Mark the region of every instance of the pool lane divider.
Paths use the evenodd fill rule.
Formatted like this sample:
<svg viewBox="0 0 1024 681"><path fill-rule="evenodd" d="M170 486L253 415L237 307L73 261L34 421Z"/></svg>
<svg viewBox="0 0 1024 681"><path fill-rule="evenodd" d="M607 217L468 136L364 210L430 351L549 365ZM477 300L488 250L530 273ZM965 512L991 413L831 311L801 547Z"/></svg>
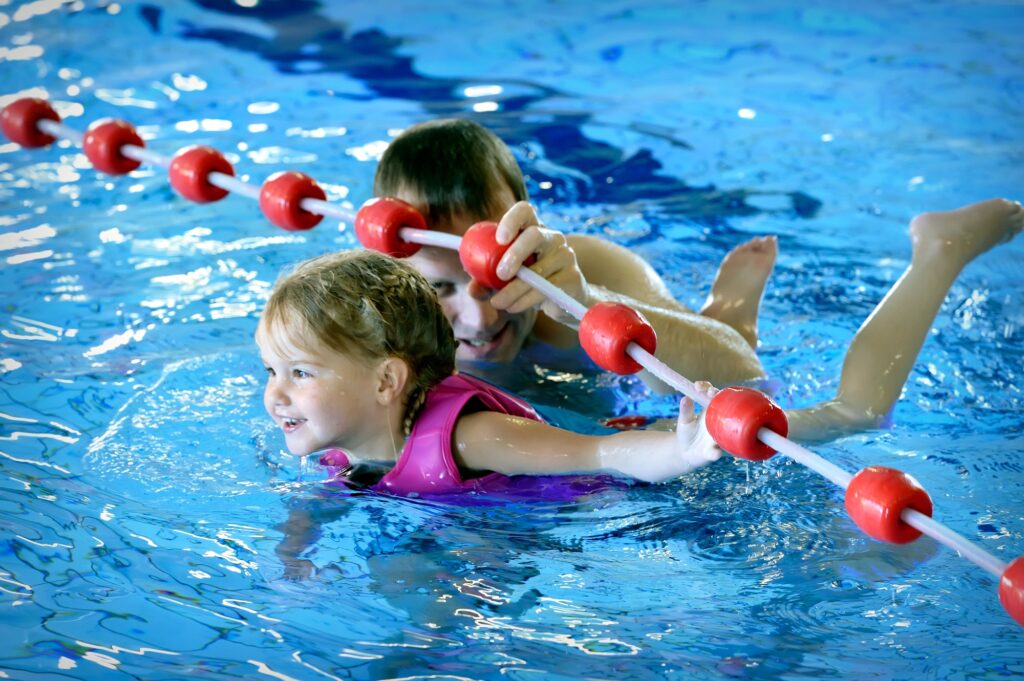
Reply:
<svg viewBox="0 0 1024 681"><path fill-rule="evenodd" d="M529 268L530 260L514 275L547 296L578 321L581 346L598 366L620 374L631 374L644 369L704 407L707 429L722 449L739 458L762 462L780 451L844 489L846 511L863 532L880 541L905 544L925 533L996 577L1001 606L1024 628L1024 555L1007 564L932 518L932 499L913 477L896 469L872 465L852 474L787 438L788 426L785 412L764 393L742 385L705 391L654 357L657 336L648 321L638 312L620 303L600 303L588 308ZM10 140L27 148L47 146L59 138L79 145L95 168L112 176L129 173L144 162L167 170L171 186L186 199L199 203L218 201L233 192L258 201L263 214L276 226L292 231L311 229L327 216L352 223L362 246L398 257L408 257L425 245L456 250L466 271L486 288L499 289L509 283L495 272L509 245L497 244L495 222L475 223L462 238L429 230L425 218L412 206L395 198L371 198L356 213L327 201L325 192L310 176L294 171L274 173L258 187L236 178L231 164L219 151L207 146L187 146L168 157L149 150L132 125L122 120L104 119L94 122L84 134L64 125L55 110L44 99L24 98L7 105L0 114L0 127Z"/></svg>

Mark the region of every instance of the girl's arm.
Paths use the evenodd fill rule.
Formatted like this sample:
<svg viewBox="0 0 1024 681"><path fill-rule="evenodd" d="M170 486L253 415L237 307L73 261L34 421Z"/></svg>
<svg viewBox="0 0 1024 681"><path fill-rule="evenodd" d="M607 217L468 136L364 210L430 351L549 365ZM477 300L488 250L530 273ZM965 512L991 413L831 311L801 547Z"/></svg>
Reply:
<svg viewBox="0 0 1024 681"><path fill-rule="evenodd" d="M508 475L527 474L554 474L608 471L649 482L660 482L686 474L719 458L722 453L704 427L703 416L695 417L692 400L685 398L681 403L676 431L631 431L602 436L584 435L563 430L540 422L493 412L478 412L461 417L455 429L453 453L458 464L469 469L495 471Z"/></svg>

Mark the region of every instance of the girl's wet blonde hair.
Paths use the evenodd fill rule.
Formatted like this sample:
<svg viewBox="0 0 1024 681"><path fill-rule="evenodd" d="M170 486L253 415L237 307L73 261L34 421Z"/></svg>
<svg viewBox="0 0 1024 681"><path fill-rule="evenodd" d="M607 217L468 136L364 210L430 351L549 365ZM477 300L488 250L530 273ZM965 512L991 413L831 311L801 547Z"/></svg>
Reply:
<svg viewBox="0 0 1024 681"><path fill-rule="evenodd" d="M331 253L302 262L277 282L260 320L260 331L270 343L280 345L283 339L304 350L325 347L371 364L390 357L399 358L408 364L411 376L404 412L404 428L407 433L429 389L454 372L456 343L453 331L429 282L415 270L401 261L376 252L356 250Z"/></svg>

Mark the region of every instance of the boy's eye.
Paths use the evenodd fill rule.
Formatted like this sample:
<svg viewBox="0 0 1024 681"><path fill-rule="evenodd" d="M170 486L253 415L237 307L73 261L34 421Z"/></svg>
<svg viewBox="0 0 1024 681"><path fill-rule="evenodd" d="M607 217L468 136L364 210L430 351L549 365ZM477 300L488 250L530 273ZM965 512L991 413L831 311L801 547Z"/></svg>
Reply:
<svg viewBox="0 0 1024 681"><path fill-rule="evenodd" d="M430 282L438 297L445 297L453 294L455 290L454 282L443 280L438 280Z"/></svg>
<svg viewBox="0 0 1024 681"><path fill-rule="evenodd" d="M311 377L313 375L308 372L302 369L293 369L292 373L293 377L300 379L305 378Z"/></svg>

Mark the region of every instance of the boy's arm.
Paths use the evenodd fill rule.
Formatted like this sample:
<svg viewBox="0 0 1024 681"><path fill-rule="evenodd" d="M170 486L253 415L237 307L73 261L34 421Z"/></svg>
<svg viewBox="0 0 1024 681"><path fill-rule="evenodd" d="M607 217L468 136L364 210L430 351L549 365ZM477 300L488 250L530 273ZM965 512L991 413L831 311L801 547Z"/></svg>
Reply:
<svg viewBox="0 0 1024 681"><path fill-rule="evenodd" d="M639 312L649 321L657 336L656 355L661 361L691 380L706 380L718 385L728 385L762 377L766 375L759 359L744 338L734 329L716 320L693 313L652 306L592 285L591 305L601 301L620 302ZM538 340L560 347L579 346L578 331L543 315L538 315L533 334ZM652 388L664 394L670 388L646 371L638 375Z"/></svg>
<svg viewBox="0 0 1024 681"><path fill-rule="evenodd" d="M527 474L534 475L608 471L649 482L662 482L688 473L719 458L721 452L704 427L703 419L694 415L692 400L683 399L676 431L631 431L602 436L581 435L539 422L494 412L478 412L461 417L455 429L453 453L459 465L468 469L494 471L509 475Z"/></svg>
<svg viewBox="0 0 1024 681"><path fill-rule="evenodd" d="M662 279L646 261L620 246L599 238L585 235L565 235L541 226L531 205L520 201L503 217L496 236L499 242L512 244L502 259L497 273L502 276L511 276L518 264L534 253L539 257L532 268L588 308L599 302L620 302L642 313L652 325L658 337L657 356L664 362L692 380L709 380L717 384L735 383L763 376L764 372L755 352L736 330L721 322L695 313L676 301ZM523 281L514 280L490 299L493 307L515 313L539 305L545 314L539 316L533 333L539 340L561 347L578 345L574 320ZM652 387L663 390L666 386L650 375L642 374L642 378Z"/></svg>

